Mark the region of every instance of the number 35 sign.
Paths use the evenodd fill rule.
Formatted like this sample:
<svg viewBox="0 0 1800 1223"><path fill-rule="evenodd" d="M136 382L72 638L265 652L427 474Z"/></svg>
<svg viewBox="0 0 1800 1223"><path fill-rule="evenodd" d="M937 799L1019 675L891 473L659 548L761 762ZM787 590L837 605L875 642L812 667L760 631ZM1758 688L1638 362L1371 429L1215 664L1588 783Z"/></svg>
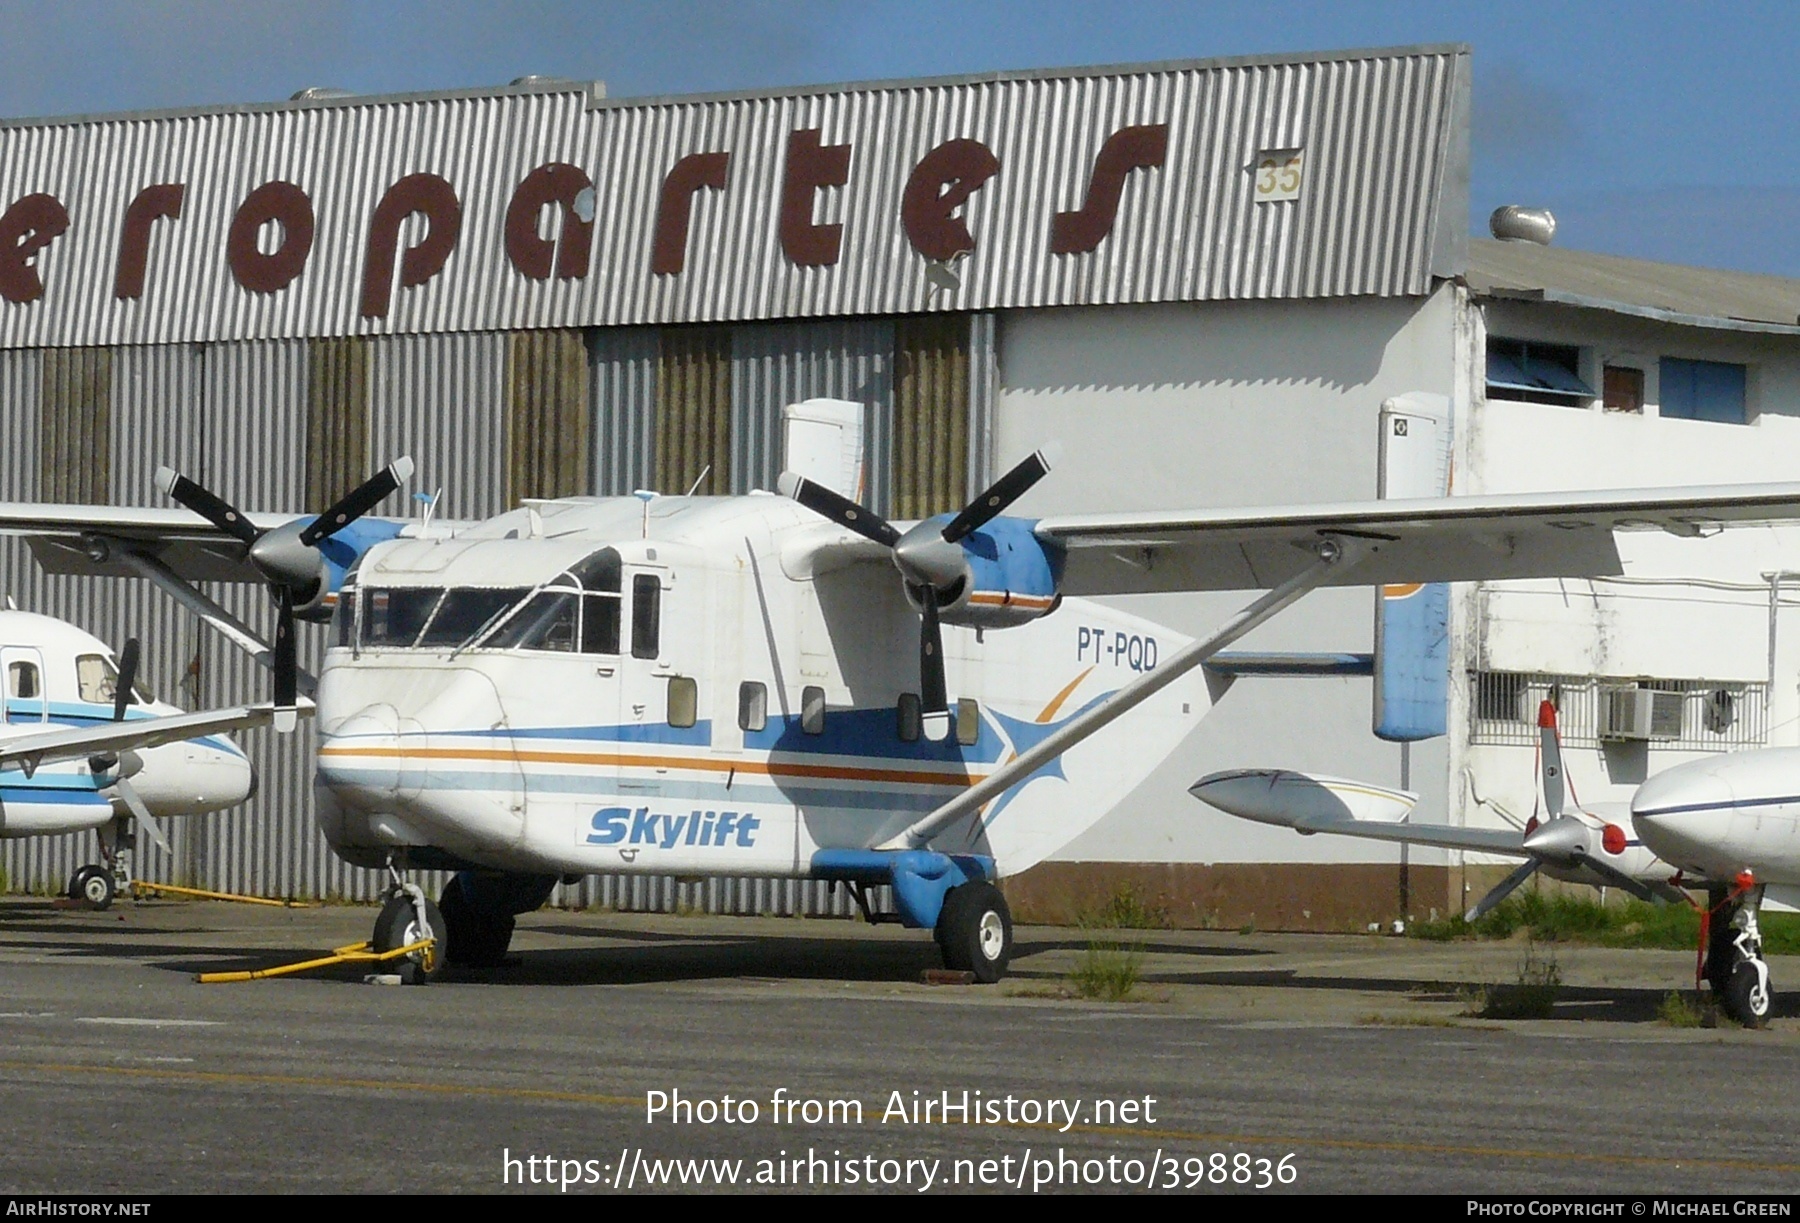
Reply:
<svg viewBox="0 0 1800 1223"><path fill-rule="evenodd" d="M1259 154L1255 164L1255 197L1258 202L1277 202L1297 199L1300 193L1303 151L1299 149L1265 150Z"/></svg>

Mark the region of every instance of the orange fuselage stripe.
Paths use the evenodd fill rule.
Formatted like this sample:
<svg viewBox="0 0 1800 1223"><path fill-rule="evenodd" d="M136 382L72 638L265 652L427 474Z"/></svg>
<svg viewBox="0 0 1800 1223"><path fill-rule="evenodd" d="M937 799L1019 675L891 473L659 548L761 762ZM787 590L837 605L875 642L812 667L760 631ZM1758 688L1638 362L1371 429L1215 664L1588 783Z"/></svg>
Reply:
<svg viewBox="0 0 1800 1223"><path fill-rule="evenodd" d="M378 758L408 760L436 759L466 761L503 761L524 764L614 765L621 767L648 767L718 773L734 770L743 774L966 787L987 776L980 774L873 769L838 766L752 762L729 759L699 759L619 753L594 753L420 748L403 751L387 748L324 747L319 749L320 757L343 758Z"/></svg>

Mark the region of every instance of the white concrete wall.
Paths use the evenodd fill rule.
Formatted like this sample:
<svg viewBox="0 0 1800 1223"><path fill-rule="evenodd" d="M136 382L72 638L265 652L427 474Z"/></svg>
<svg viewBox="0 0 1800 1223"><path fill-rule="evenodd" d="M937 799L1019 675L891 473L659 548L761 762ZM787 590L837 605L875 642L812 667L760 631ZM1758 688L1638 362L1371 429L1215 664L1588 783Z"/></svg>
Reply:
<svg viewBox="0 0 1800 1223"><path fill-rule="evenodd" d="M1315 302L1248 302L1005 313L1001 318L995 464L999 469L1053 438L1064 443L1062 463L1013 512L1023 514L1340 501L1375 497L1379 404L1408 390L1456 395L1456 290L1447 286L1429 300L1358 299ZM1207 772L1233 767L1282 766L1399 783L1401 748L1372 736L1369 679L1250 679L1241 680L1166 764L1089 833L1056 856L1069 861L1289 862L1398 860L1395 848L1253 825L1203 807L1185 787ZM1356 589L1315 592L1240 643L1237 649L1369 651L1372 647L1372 593ZM1120 605L1188 634L1208 633L1253 596L1142 596ZM1419 818L1444 819L1448 783L1443 739L1412 748L1412 785L1426 793Z"/></svg>
<svg viewBox="0 0 1800 1223"><path fill-rule="evenodd" d="M1563 407L1485 400L1478 384L1465 437L1466 491L1508 492L1800 480L1800 340L1676 326L1595 311L1497 302L1484 311L1488 334L1582 346L1584 379L1598 391L1604 363L1634 365L1647 371L1644 414L1605 413L1600 407ZM1772 672L1769 744L1800 744L1800 579L1783 601L1770 654L1768 572L1800 568L1800 527L1733 530L1710 540L1681 540L1659 533L1621 536L1624 578L1491 584L1461 601L1454 677L1467 668L1632 677L1761 681ZM1746 364L1750 424L1719 424L1658 418L1658 360L1665 355ZM1492 823L1496 804L1524 816L1532 811L1535 780L1531 748L1481 746L1455 751L1451 808L1456 818ZM1652 744L1575 749L1567 755L1568 773L1583 803L1625 802L1642 778L1694 756Z"/></svg>

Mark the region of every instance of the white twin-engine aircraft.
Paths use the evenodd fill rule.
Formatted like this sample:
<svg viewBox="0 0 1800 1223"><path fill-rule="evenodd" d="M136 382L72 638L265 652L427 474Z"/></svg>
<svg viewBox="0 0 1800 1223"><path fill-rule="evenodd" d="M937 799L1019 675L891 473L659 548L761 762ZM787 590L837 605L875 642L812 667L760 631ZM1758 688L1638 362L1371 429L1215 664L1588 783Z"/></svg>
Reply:
<svg viewBox="0 0 1800 1223"><path fill-rule="evenodd" d="M1009 912L995 880L1026 869L1088 829L1168 756L1212 704L1201 664L1317 586L1619 573L1614 529L1664 529L1684 536L1800 514L1800 485L1489 497L1015 519L1003 511L1049 470L1042 453L1028 457L958 514L893 525L859 504L862 407L812 400L788 410L786 495L578 497L533 503L479 524L356 522L411 473L403 459L316 519L246 515L172 471L159 484L206 523L151 510L0 505L0 529L27 535L48 570L144 575L254 651L261 644L188 582L230 576L269 583L277 599L276 704L292 706L301 687L290 638L293 616L337 611L317 690L319 808L325 837L346 861L390 869L395 883L376 925L376 943L394 949L429 929L452 962L491 963L505 954L516 915L538 907L559 878L599 872L840 880L867 910L877 885L890 885L899 921L934 931L946 964L991 982L1003 974L1013 944ZM1210 637L1196 641L1081 596L1204 590L1264 591ZM408 868L456 869L438 909L399 873Z"/></svg>
<svg viewBox="0 0 1800 1223"><path fill-rule="evenodd" d="M101 910L109 906L117 890L130 884L136 834L141 833L171 852L155 818L201 814L240 804L254 793L255 778L249 761L223 732L269 724L275 711L268 705L187 713L156 699L136 681L138 642L129 641L118 659L103 642L63 621L15 610L0 611L0 837L10 838L96 831L105 865L82 866L69 880L68 895Z"/></svg>
<svg viewBox="0 0 1800 1223"><path fill-rule="evenodd" d="M1524 862L1470 909L1465 920L1478 920L1539 870L1563 881L1622 888L1642 900L1687 903L1687 888L1707 893L1701 928L1703 976L1726 1013L1747 1026L1763 1026L1771 1012L1772 988L1757 921L1762 905L1800 910L1800 749L1780 748L1731 753L1689 762L1656 774L1637 788L1626 812L1609 803L1565 811L1563 765L1554 706L1545 700L1539 710L1541 782L1546 820L1532 819L1522 831L1404 823L1418 796L1364 783L1285 770L1243 769L1211 774L1189 788L1202 801L1244 819L1293 828L1303 835L1326 833L1523 858ZM1620 821L1629 820L1638 838L1629 837Z"/></svg>

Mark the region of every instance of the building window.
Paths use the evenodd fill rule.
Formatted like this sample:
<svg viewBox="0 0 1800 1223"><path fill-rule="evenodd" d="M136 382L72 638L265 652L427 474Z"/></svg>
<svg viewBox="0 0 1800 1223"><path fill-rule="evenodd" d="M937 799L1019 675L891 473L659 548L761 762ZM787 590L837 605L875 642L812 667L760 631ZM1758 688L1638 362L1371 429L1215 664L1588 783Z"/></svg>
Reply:
<svg viewBox="0 0 1800 1223"><path fill-rule="evenodd" d="M1579 375L1579 350L1575 347L1490 337L1487 344L1487 398L1531 402L1565 406L1585 406L1597 396Z"/></svg>
<svg viewBox="0 0 1800 1223"><path fill-rule="evenodd" d="M1603 400L1605 410L1611 412L1642 413L1644 401L1644 371L1636 368L1607 365L1603 372Z"/></svg>
<svg viewBox="0 0 1800 1223"><path fill-rule="evenodd" d="M1660 363L1660 415L1664 417L1721 423L1748 424L1746 392L1746 367L1742 365L1664 357Z"/></svg>

